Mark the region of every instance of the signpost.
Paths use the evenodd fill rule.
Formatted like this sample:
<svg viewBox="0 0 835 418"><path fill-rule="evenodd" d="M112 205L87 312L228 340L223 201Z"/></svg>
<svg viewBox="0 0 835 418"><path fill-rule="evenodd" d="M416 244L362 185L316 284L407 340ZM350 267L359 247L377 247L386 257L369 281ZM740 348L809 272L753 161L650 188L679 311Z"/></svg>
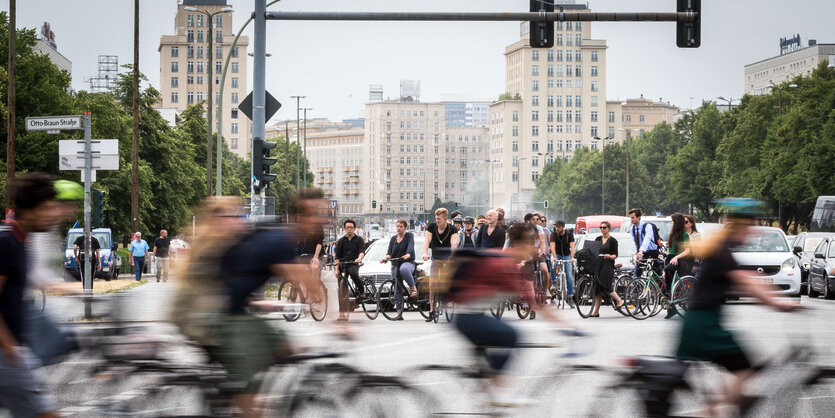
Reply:
<svg viewBox="0 0 835 418"><path fill-rule="evenodd" d="M84 235L85 247L84 255L83 288L87 296L92 295L93 279L92 275L94 270L91 260L91 237L92 233L91 220L91 184L95 179L95 170L118 170L119 166L118 149L118 140L113 139L101 140L93 140L91 130L91 115L88 111L82 115L62 116L43 116L26 118L26 129L30 131L46 131L51 134L61 130L77 130L84 129L84 140L65 140L59 141L59 170L81 170L81 179L84 184ZM91 302L90 298L85 298L85 317L91 317Z"/></svg>

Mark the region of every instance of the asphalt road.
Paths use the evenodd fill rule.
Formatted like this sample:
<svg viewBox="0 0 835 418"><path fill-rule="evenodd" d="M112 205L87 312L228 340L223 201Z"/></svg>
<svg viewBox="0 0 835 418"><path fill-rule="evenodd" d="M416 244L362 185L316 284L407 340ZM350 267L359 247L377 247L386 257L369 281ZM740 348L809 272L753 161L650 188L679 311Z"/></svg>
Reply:
<svg viewBox="0 0 835 418"><path fill-rule="evenodd" d="M508 411L507 415L552 416L629 415L633 400L629 395L607 389L606 385L614 381L614 374L603 371L570 371L567 364L589 364L612 370L621 369L621 358L642 355L669 355L674 351L681 319L664 320L662 316L639 321L621 315L610 308L602 308L600 318L581 319L573 309L559 312L561 317L593 335L590 339L570 343L556 332L560 325L542 320L519 320L513 312L507 312L503 320L520 330L524 341L558 347L525 349L513 361L512 395L533 399L535 404L525 409ZM448 372L414 372L418 365L466 366L474 363L467 344L443 318L439 324L425 323L419 313L405 313L405 321L391 322L382 317L370 322L359 310L348 323L357 338L352 342L336 338L330 326L306 317L290 324L278 318L274 324L289 333L296 344L314 351L338 351L345 354L343 361L367 371L400 377L429 395L415 405L402 407L403 411L431 409L440 414L480 414L486 412L476 382ZM799 303L810 308L806 313L790 314L775 312L746 300L729 304L726 309L727 326L737 332L740 341L756 362L797 353L797 345L812 346L817 354L815 363L835 365L832 348L835 342L835 329L830 325L835 313L835 301L803 299ZM92 407L98 400L111 396L142 399L147 393L137 389L148 386L148 381L138 378L101 384L87 377L90 363L87 359L73 358L66 363L42 368L38 372L56 396L60 411L67 416L93 416ZM154 321L165 321L176 280L168 283L150 283L130 291L123 304L126 317L149 327L145 333L170 340L164 354L175 362L200 362L203 356L197 350L182 343L172 326ZM798 368L773 370L755 381L753 392L769 397L757 416L781 416L781 407L797 403L796 416L835 416L835 385L796 393L792 380ZM725 374L711 366L694 367L697 393L679 397L677 414L698 416L701 403L709 394L717 391ZM46 305L65 319L81 316L83 309L78 302L50 297ZM324 274L329 293L328 323L336 317L336 293L332 273ZM191 413L195 399L191 394L178 395L176 402L180 413ZM580 351L584 356L568 359L559 356L567 351ZM379 407L394 408L398 402L389 401ZM93 304L94 317L97 309L105 304ZM77 323L73 325L82 329L90 325Z"/></svg>

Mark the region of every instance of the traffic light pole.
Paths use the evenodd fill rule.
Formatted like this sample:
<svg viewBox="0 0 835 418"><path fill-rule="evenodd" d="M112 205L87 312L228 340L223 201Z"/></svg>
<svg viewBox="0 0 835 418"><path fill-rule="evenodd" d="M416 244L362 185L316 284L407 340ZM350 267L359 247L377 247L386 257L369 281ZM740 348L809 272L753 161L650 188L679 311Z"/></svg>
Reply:
<svg viewBox="0 0 835 418"><path fill-rule="evenodd" d="M91 116L90 112L85 112L83 116L84 120L84 223L84 269L82 269L84 294L91 297L93 285L92 281L91 248L91 236L92 232L91 221L91 190L93 163L93 158L91 126ZM85 297L85 318L89 318L92 316L90 299Z"/></svg>
<svg viewBox="0 0 835 418"><path fill-rule="evenodd" d="M263 203L265 195L265 185L260 185L256 193L256 161L262 157L255 154L255 141L263 141L265 137L265 104L266 100L265 79L266 73L265 69L266 59L266 0L254 0L254 15L253 86L252 144L251 187L251 216L256 217L262 216L266 213Z"/></svg>

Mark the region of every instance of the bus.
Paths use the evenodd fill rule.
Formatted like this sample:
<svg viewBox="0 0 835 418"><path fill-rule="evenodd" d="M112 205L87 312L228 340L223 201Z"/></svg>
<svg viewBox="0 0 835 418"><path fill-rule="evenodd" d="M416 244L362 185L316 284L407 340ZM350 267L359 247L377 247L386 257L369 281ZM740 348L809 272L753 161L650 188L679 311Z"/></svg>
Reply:
<svg viewBox="0 0 835 418"><path fill-rule="evenodd" d="M819 196L816 203L812 218L810 232L835 232L835 196Z"/></svg>

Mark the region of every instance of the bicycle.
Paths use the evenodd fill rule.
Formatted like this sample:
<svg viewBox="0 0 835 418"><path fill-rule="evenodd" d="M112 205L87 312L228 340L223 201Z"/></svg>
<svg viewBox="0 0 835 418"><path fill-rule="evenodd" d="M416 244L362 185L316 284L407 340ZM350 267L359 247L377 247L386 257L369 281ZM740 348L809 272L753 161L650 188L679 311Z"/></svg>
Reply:
<svg viewBox="0 0 835 418"><path fill-rule="evenodd" d="M657 258L638 262L643 269L645 275L632 281L626 291L625 306L628 314L639 321L656 315L663 309L670 306L677 307L676 312L683 317L686 313L688 300L695 286L696 278L691 275L679 276L676 271L672 281L670 297L664 292L666 285L665 280L657 273L656 269L662 261Z"/></svg>
<svg viewBox="0 0 835 418"><path fill-rule="evenodd" d="M400 267L404 261L401 257L389 259L395 271L395 277L384 281L378 289L376 295L379 306L379 310L387 320L394 320L397 318L396 311L396 298L394 286L397 285L403 298L403 306L401 312L410 308L409 310L418 309L424 318L429 318L428 310L429 306L428 289L424 285L423 280L416 280L417 296L411 296L411 291L405 286L404 281L400 276Z"/></svg>
<svg viewBox="0 0 835 418"><path fill-rule="evenodd" d="M309 291L305 292L301 287L291 281L284 279L280 281L277 299L281 301L300 304L307 305L310 313L314 320L318 322L324 320L327 312L328 304L327 289L320 278L318 285L323 296L322 300L308 300ZM282 314L286 321L293 322L297 320L303 315L301 311L296 313L292 313Z"/></svg>
<svg viewBox="0 0 835 418"><path fill-rule="evenodd" d="M568 300L567 291L567 275L565 272L566 265L572 262L568 260L556 259L554 262L554 268L558 268L557 280L551 289L552 301L556 302L557 307L561 309L565 309L567 298Z"/></svg>
<svg viewBox="0 0 835 418"><path fill-rule="evenodd" d="M589 274L582 274L577 282L575 286L575 304L578 314L584 319L589 317L594 308L594 300L597 282L597 276ZM633 279L630 274L621 274L614 279L614 290L621 298L625 300L626 290ZM609 296L605 294L601 296L603 299L603 304L611 304L614 308L614 303ZM622 309L620 310L615 310L625 316L630 315Z"/></svg>
<svg viewBox="0 0 835 418"><path fill-rule="evenodd" d="M344 287L340 297L345 297L349 305L349 310L352 311L358 306L362 306L364 312L368 319L373 320L377 318L380 312L380 302L378 290L374 283L373 279L369 278L362 279L363 293L360 293L347 271L347 267L352 266L359 266L363 264L352 261L340 261L338 264L339 272L338 285ZM330 266L335 266L337 263L331 263Z"/></svg>

